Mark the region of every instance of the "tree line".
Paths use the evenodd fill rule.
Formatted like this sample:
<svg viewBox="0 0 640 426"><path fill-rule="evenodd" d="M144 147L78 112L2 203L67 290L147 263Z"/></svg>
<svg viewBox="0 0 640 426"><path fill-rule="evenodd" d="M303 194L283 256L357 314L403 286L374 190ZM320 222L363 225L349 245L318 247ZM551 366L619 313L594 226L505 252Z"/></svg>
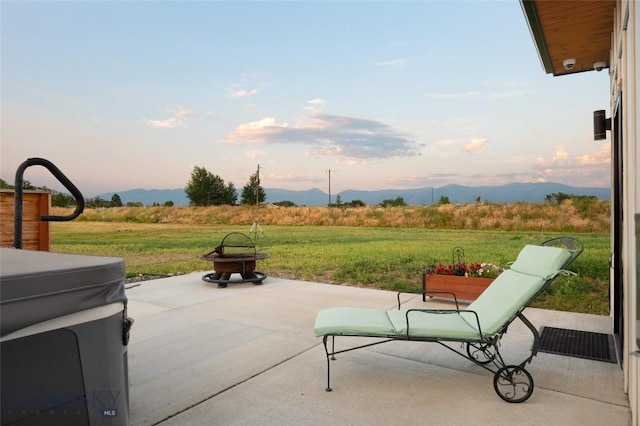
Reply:
<svg viewBox="0 0 640 426"><path fill-rule="evenodd" d="M210 172L203 167L195 166L185 189L185 192L191 206L232 205L238 205L238 196L237 191L232 181L226 184L221 177ZM266 193L260 185L260 179L257 171L251 175L247 184L242 188L240 204L247 205L257 205L266 201Z"/></svg>

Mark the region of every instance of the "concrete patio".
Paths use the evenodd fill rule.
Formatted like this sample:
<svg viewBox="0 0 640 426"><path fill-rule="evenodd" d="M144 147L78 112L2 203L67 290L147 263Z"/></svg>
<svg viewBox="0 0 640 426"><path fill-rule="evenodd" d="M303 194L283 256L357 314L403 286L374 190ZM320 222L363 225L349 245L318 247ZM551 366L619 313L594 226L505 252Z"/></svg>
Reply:
<svg viewBox="0 0 640 426"><path fill-rule="evenodd" d="M342 354L332 364L332 392L326 392L326 359L321 340L312 333L317 310L337 306L390 308L395 306L395 292L290 280L268 277L262 285L231 284L225 289L201 281L202 272L186 275L143 282L127 289L129 315L135 319L129 347L130 409L132 425L370 425L374 424L493 425L630 425L631 415L627 396L623 391L623 372L618 364L540 353L527 368L536 383L531 399L521 404L509 404L500 399L494 391L492 374L436 344L426 343L394 342ZM549 326L605 333L611 333L610 318L529 308L524 313L536 327ZM531 333L517 320L502 340L501 350L507 361L517 363L526 357L531 345ZM406 306L451 306L448 302L422 302L421 297L410 295Z"/></svg>

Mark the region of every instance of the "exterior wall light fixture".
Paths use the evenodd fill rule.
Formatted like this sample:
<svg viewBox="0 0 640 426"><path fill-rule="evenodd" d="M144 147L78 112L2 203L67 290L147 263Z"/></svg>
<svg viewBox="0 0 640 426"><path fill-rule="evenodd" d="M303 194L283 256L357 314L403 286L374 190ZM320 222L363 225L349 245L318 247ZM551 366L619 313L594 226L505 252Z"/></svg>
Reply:
<svg viewBox="0 0 640 426"><path fill-rule="evenodd" d="M594 126L594 140L602 140L606 139L606 131L611 129L611 118L606 118L606 110L597 110L593 112Z"/></svg>

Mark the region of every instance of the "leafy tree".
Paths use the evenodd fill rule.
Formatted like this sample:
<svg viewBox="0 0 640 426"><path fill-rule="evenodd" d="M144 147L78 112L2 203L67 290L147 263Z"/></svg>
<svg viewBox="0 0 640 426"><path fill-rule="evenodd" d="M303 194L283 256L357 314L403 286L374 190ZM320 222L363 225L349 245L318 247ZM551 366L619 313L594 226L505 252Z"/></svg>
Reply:
<svg viewBox="0 0 640 426"><path fill-rule="evenodd" d="M288 200L286 200L282 201L274 202L273 204L277 206L284 207L294 207L297 205L293 202Z"/></svg>
<svg viewBox="0 0 640 426"><path fill-rule="evenodd" d="M93 208L105 207L109 207L109 203L105 200L98 196L97 197L88 199L86 202L86 206Z"/></svg>
<svg viewBox="0 0 640 426"><path fill-rule="evenodd" d="M206 206L210 204L210 191L214 177L212 174L202 167L195 166L191 174L191 178L186 187L185 192L192 206Z"/></svg>
<svg viewBox="0 0 640 426"><path fill-rule="evenodd" d="M226 204L229 197L227 193L228 189L225 185L223 179L218 176L211 173L204 168L196 166L192 171L191 178L186 187L185 192L190 201L190 206L204 206Z"/></svg>
<svg viewBox="0 0 640 426"><path fill-rule="evenodd" d="M365 207L366 205L363 200L355 199L357 200L353 200L344 204L344 206L349 207Z"/></svg>
<svg viewBox="0 0 640 426"><path fill-rule="evenodd" d="M265 202L266 198L266 193L260 185L260 181L257 172L250 176L249 182L243 188L241 196L241 204L248 204L248 205L261 203Z"/></svg>
<svg viewBox="0 0 640 426"><path fill-rule="evenodd" d="M217 175L214 174L212 184L210 190L210 205L222 205L227 203L225 201L227 196L226 192L227 190L223 179Z"/></svg>
<svg viewBox="0 0 640 426"><path fill-rule="evenodd" d="M120 197L117 193L114 193L112 197L111 198L110 207L122 207L123 205L122 201Z"/></svg>
<svg viewBox="0 0 640 426"><path fill-rule="evenodd" d="M391 199L383 200L380 204L384 207L397 207L406 206L406 204L403 198L404 197L399 196L395 199Z"/></svg>
<svg viewBox="0 0 640 426"><path fill-rule="evenodd" d="M47 189L46 187L38 188L36 186L32 185L30 181L26 180L23 180L23 190L45 189ZM15 189L15 186L8 183L4 180L0 178L0 188L5 189Z"/></svg>
<svg viewBox="0 0 640 426"><path fill-rule="evenodd" d="M171 200L167 201L164 204L165 207L172 207L174 206L174 202Z"/></svg>
<svg viewBox="0 0 640 426"><path fill-rule="evenodd" d="M449 204L451 203L448 197L443 195L444 196L440 196L438 203L439 204Z"/></svg>
<svg viewBox="0 0 640 426"><path fill-rule="evenodd" d="M336 197L336 204L339 208L342 204L342 200L340 195L338 194Z"/></svg>
<svg viewBox="0 0 640 426"><path fill-rule="evenodd" d="M237 204L237 191L234 184L230 181L227 186L224 189L224 204L233 205Z"/></svg>
<svg viewBox="0 0 640 426"><path fill-rule="evenodd" d="M559 192L560 193L555 193L549 194L545 197L545 201L548 202L554 202L558 204L560 204L564 201L571 198L571 196L565 193Z"/></svg>
<svg viewBox="0 0 640 426"><path fill-rule="evenodd" d="M52 206L59 207L67 207L69 204L69 200L67 196L60 192L54 192L52 195L51 202Z"/></svg>
<svg viewBox="0 0 640 426"><path fill-rule="evenodd" d="M26 180L23 180L23 185L22 185L24 190L32 190L37 189L36 187L32 185L30 181Z"/></svg>

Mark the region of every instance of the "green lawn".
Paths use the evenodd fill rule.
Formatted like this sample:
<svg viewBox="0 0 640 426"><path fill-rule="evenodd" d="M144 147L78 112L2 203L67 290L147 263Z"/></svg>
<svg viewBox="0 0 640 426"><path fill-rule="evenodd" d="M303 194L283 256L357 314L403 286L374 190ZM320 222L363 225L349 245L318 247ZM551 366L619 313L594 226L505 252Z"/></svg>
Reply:
<svg viewBox="0 0 640 426"><path fill-rule="evenodd" d="M316 226L262 226L264 233L259 235L258 249L269 254L269 260L259 261L257 269L271 276L344 285L364 286L392 290L417 290L421 288L421 274L431 264L451 261L451 249L458 245L464 249L467 261L487 262L503 266L514 259L525 244L537 244L562 234L554 233L448 230L438 230L403 228L379 228ZM200 256L213 250L229 232L248 233L251 226L150 224L114 222L52 222L52 250L58 252L117 256L126 259L127 275L181 273L212 270L211 262L200 260ZM605 315L609 313L608 294L609 234L572 234L584 242L586 251L570 267L578 277L560 277L532 306Z"/></svg>

